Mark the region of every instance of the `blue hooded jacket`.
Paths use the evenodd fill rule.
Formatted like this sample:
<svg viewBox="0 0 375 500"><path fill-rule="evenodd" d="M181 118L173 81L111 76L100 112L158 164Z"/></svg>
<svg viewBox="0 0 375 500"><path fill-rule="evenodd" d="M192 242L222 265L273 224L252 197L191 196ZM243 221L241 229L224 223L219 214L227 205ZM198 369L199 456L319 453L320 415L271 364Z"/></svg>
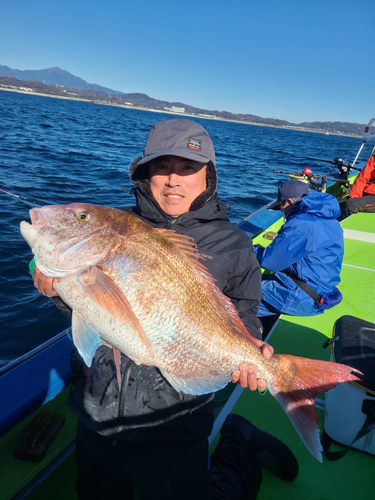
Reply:
<svg viewBox="0 0 375 500"><path fill-rule="evenodd" d="M254 247L254 252L261 267L276 274L269 276L264 276L262 283L263 300L281 312L292 315L308 316L323 313L315 308L314 300L301 289L291 278L281 271L285 270L301 279L319 295L331 293L339 283L344 250L343 233L339 223L336 219L340 214L340 209L337 201L332 195L311 190L308 195L297 201L287 215L285 223L278 235L268 247Z"/></svg>

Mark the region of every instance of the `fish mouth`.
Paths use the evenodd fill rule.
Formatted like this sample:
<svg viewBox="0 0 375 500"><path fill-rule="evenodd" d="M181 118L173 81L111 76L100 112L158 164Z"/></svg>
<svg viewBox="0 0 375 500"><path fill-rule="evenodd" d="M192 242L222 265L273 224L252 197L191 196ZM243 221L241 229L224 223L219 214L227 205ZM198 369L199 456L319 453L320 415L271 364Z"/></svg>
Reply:
<svg viewBox="0 0 375 500"><path fill-rule="evenodd" d="M48 219L42 210L42 209L38 208L34 208L29 211L29 212L32 225L34 228L40 228L44 227L47 223Z"/></svg>
<svg viewBox="0 0 375 500"><path fill-rule="evenodd" d="M42 228L47 225L48 221L47 217L40 208L34 208L29 211L31 222L31 224L26 221L21 221L20 226L21 234L30 246L32 248L36 242L38 237L38 230Z"/></svg>

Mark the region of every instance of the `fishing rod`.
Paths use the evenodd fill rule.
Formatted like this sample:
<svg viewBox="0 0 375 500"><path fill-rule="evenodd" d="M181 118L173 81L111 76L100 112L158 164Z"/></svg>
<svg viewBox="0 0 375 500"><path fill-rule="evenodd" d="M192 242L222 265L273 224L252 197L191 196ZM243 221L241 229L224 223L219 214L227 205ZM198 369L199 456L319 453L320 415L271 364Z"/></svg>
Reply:
<svg viewBox="0 0 375 500"><path fill-rule="evenodd" d="M340 173L345 173L350 171L351 170L361 171L361 169L353 166L358 157L359 153L358 154L353 164L348 163L341 157L335 157L334 160L329 160L313 157L305 158L308 160L314 160L327 163L335 166L339 169ZM365 160L361 160L359 161L363 161Z"/></svg>
<svg viewBox="0 0 375 500"><path fill-rule="evenodd" d="M41 206L48 204L46 203L41 204L34 201L32 201L27 198L17 194L13 193L10 192L4 189L0 188L0 191L6 194L14 197L18 199L19 201L27 203L27 204L33 208L34 206L39 207L43 207Z"/></svg>
<svg viewBox="0 0 375 500"><path fill-rule="evenodd" d="M310 169L305 169L301 172L303 173L287 172L278 170L274 170L273 172L278 173L294 176L302 177L308 179L309 181L313 181L316 179L323 179L336 182L343 184L347 184L349 182L346 180L342 179L330 178L326 176L320 176L316 174L312 174ZM310 172L306 172L306 171L306 170Z"/></svg>
<svg viewBox="0 0 375 500"><path fill-rule="evenodd" d="M362 142L354 159L352 163L348 163L341 157L337 157L332 160L325 159L312 157L304 159L313 160L327 163L331 164L337 167L339 171L344 178L347 178L351 170L361 171L362 169L354 167L356 162L367 161L363 159L358 159L366 143L371 141L372 142L375 138L375 134L369 135L371 132L371 128L375 121L375 118L372 118L365 127L364 134ZM370 155L370 157L374 154L375 150L375 146L374 146ZM297 156L301 158L303 157Z"/></svg>
<svg viewBox="0 0 375 500"><path fill-rule="evenodd" d="M363 137L363 141L352 164L353 165L354 165L358 158L366 142L373 139L375 136L373 135L368 135L374 122L375 121L375 117L368 122L368 123L365 128L365 136Z"/></svg>

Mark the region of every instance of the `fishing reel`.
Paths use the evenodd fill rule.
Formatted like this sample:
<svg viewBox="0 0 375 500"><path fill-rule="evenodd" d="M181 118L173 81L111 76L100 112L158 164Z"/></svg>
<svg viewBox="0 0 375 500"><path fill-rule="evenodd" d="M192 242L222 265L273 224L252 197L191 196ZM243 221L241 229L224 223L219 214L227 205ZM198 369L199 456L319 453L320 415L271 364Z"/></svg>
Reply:
<svg viewBox="0 0 375 500"><path fill-rule="evenodd" d="M309 183L310 188L314 189L318 191L325 192L326 186L327 176L321 176L312 173L311 168L305 167L301 173L290 172L286 172L277 170L274 170L275 173L279 173L289 175L290 179L295 179L301 182Z"/></svg>
<svg viewBox="0 0 375 500"><path fill-rule="evenodd" d="M375 122L375 117L367 123L364 133L365 133L362 142L352 163L347 163L342 157L338 156L331 160L313 157L308 158L296 155L292 155L296 158L302 158L306 161L309 160L327 163L336 167L340 174L341 178L339 179L327 177L326 175L320 176L312 173L311 169L307 167L303 169L301 173L283 172L276 170L274 172L285 174L289 174L290 178L294 178L303 182L308 182L312 188L321 191L325 191L326 181L332 181L340 185L340 191L343 196L347 195L349 191L349 179L352 170L360 172L361 168L355 167L356 162L368 161L365 159L360 159L359 157L366 143L371 142L375 140L375 134L369 135L373 130L372 126ZM369 157L375 154L375 147L374 145Z"/></svg>
<svg viewBox="0 0 375 500"><path fill-rule="evenodd" d="M328 163L335 166L338 170L343 180L347 180L349 176L352 169L354 168L352 164L348 163L341 157L336 157L332 160L328 160L319 158L309 158L309 159L318 161ZM308 167L307 170L311 170Z"/></svg>
<svg viewBox="0 0 375 500"><path fill-rule="evenodd" d="M336 166L338 168L339 172L344 180L347 180L351 171L353 167L351 163L346 163L344 159L341 157L336 157L332 162L332 164Z"/></svg>
<svg viewBox="0 0 375 500"><path fill-rule="evenodd" d="M311 187L316 190L321 192L325 192L326 188L327 175L321 176L319 176L315 174L313 174L310 168L307 167L302 170L302 175L307 179L310 184ZM320 182L319 184L319 180L320 178Z"/></svg>
<svg viewBox="0 0 375 500"><path fill-rule="evenodd" d="M306 158L309 160L319 161L333 165L337 168L343 180L347 181L349 177L352 170L360 171L361 169L354 167L355 162L351 163L347 163L342 157L336 157L332 160L328 160L320 158ZM362 161L364 160L359 160Z"/></svg>
<svg viewBox="0 0 375 500"><path fill-rule="evenodd" d="M327 177L326 175L320 176L311 172L313 171L308 167L304 167L301 173L287 172L276 170L273 172L289 175L290 179L295 179L299 181L308 183L311 188L318 191L322 192L326 192L326 185L327 181L332 181L342 185L344 188L348 187L348 183L347 179L339 179Z"/></svg>
<svg viewBox="0 0 375 500"><path fill-rule="evenodd" d="M360 171L362 169L354 167L354 165L358 158L359 152L358 152L356 157L353 163L347 163L342 157L338 156L331 160L320 158L313 157L309 157L295 156L295 158L302 158L306 161L321 162L327 163L337 168L341 177L341 180L347 181L350 175L352 170ZM304 175L308 176L311 175L311 169L307 167L302 170L307 172ZM358 161L363 161L362 159Z"/></svg>
<svg viewBox="0 0 375 500"><path fill-rule="evenodd" d="M321 192L325 192L326 190L327 175L322 176L316 175L318 174L313 174L310 168L307 167L302 170L302 176L304 176L308 181L311 187L316 190Z"/></svg>

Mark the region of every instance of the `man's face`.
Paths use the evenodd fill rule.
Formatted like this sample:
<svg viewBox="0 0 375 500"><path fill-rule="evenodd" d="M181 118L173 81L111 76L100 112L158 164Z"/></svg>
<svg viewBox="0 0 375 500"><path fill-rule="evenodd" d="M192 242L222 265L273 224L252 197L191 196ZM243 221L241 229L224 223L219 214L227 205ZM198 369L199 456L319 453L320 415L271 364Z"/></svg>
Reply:
<svg viewBox="0 0 375 500"><path fill-rule="evenodd" d="M294 203L293 199L289 198L290 199L285 200L280 203L279 208L284 214L286 216L292 208Z"/></svg>
<svg viewBox="0 0 375 500"><path fill-rule="evenodd" d="M175 156L170 155L166 155L151 161L149 165L150 187L154 198L165 213L173 217L177 217L189 211L192 202L202 193L206 190L206 173L207 165Z"/></svg>

